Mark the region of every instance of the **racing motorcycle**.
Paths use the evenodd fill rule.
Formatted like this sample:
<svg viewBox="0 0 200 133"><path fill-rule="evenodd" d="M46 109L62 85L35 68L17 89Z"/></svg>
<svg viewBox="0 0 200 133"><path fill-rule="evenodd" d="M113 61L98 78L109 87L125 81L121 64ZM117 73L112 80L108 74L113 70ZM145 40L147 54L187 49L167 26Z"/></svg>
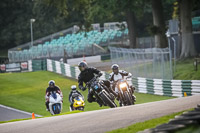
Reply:
<svg viewBox="0 0 200 133"><path fill-rule="evenodd" d="M116 86L118 90L119 96L119 102L120 106L124 106L131 105L135 104L135 97L133 95L134 91L133 90L135 89L130 88L130 87L126 79L121 79L117 81Z"/></svg>
<svg viewBox="0 0 200 133"><path fill-rule="evenodd" d="M117 106L114 101L115 99L115 98L112 94L107 91L106 90L105 86L102 84L104 83L99 80L99 76L95 76L94 78L89 81L86 85L87 88L89 88L89 91L94 94L95 98L96 96L97 101L101 103L102 105L111 107L112 108L118 107Z"/></svg>
<svg viewBox="0 0 200 133"><path fill-rule="evenodd" d="M70 111L77 110L79 110L84 111L85 101L84 103L84 98L81 96L77 94L75 94L71 97L73 97L73 102L74 100L72 107L70 107Z"/></svg>
<svg viewBox="0 0 200 133"><path fill-rule="evenodd" d="M57 93L56 92L52 92L50 96L49 97L49 106L50 112L52 115L56 114L60 114L60 113L62 110L62 100L61 96Z"/></svg>

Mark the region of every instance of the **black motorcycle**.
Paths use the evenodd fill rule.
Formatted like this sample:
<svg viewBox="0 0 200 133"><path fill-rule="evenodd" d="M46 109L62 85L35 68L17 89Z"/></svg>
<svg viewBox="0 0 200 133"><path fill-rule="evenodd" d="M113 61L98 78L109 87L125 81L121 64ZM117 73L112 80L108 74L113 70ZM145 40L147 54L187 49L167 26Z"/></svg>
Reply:
<svg viewBox="0 0 200 133"><path fill-rule="evenodd" d="M99 76L95 76L94 78L89 81L86 85L87 88L89 88L89 91L94 94L94 95L98 102L99 102L105 106L108 106L112 108L118 107L117 106L114 101L115 100L114 96L110 93L109 93L107 89L103 84L104 83L99 80Z"/></svg>

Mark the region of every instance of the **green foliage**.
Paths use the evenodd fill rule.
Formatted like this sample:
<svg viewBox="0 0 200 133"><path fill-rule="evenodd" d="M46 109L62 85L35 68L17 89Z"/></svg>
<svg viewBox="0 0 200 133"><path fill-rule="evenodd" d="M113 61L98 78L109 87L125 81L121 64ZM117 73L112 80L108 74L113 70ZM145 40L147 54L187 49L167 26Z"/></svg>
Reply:
<svg viewBox="0 0 200 133"><path fill-rule="evenodd" d="M72 26L75 24L81 27L85 31L91 30L90 23L100 23L102 27L104 22L118 22L127 21L127 12L129 11L134 12L136 21L136 27L135 29L138 37L145 36L149 36L149 33L147 29L153 23L152 16L151 1L145 0L126 0L128 1L120 0L62 0L57 1L53 0L14 0L1 0L0 3L0 48L10 48L30 41L30 19L34 17L37 21L33 23L33 36L34 40L51 34L67 28ZM172 18L173 6L174 0L170 0L164 1L162 0L165 19L166 21ZM199 9L199 0L193 0L193 10ZM155 34L156 29L154 28L149 32ZM40 43L45 43L43 42L37 42ZM83 27L84 24L85 30Z"/></svg>
<svg viewBox="0 0 200 133"><path fill-rule="evenodd" d="M65 11L61 11L61 9L57 9L56 7L52 5L47 5L45 2L47 1L35 0L36 1L28 0L8 0L10 1L5 0L1 0L0 3L0 36L0 48L3 49L7 48L11 48L15 46L20 45L27 42L30 42L30 19L34 18L36 20L33 24L33 36L34 40L48 35L59 31L67 28L68 27L73 25L77 20L75 21L69 18L74 15L65 16L67 15ZM65 4L64 5L65 0L62 0L63 3L59 5L59 6L63 5L62 9L66 9Z"/></svg>
<svg viewBox="0 0 200 133"><path fill-rule="evenodd" d="M0 52L0 56L7 57L8 56L8 52L7 49L1 49Z"/></svg>
<svg viewBox="0 0 200 133"><path fill-rule="evenodd" d="M157 26L153 25L151 26L150 27L149 25L148 30L151 35L155 35L161 33L161 29Z"/></svg>

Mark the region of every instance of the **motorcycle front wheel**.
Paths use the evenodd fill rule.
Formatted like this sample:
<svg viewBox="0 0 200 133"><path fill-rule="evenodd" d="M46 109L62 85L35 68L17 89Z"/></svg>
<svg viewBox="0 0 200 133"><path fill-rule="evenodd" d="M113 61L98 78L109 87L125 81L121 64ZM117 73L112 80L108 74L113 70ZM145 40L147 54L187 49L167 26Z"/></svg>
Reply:
<svg viewBox="0 0 200 133"><path fill-rule="evenodd" d="M101 96L102 99L109 107L114 108L118 106L107 96L105 92L102 92L100 96Z"/></svg>
<svg viewBox="0 0 200 133"><path fill-rule="evenodd" d="M127 106L128 105L133 105L132 99L127 91L124 93L124 94Z"/></svg>

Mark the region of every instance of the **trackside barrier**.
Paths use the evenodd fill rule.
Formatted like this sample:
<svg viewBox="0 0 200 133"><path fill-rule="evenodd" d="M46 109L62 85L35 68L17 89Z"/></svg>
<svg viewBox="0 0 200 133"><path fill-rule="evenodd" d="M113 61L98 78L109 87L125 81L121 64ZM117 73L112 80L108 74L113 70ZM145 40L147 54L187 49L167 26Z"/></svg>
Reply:
<svg viewBox="0 0 200 133"><path fill-rule="evenodd" d="M135 87L136 87L136 91L141 93L145 93L158 95L171 96L175 96L180 97L184 96L184 92L185 94L186 92L187 96L198 94L200 94L200 80L170 80L156 79L152 79L137 77L133 77L133 81L132 82ZM53 72L64 75L65 76L77 79L80 72L78 68L79 67L70 66L69 64L61 63L61 62L48 59L47 60L47 71ZM109 78L109 73L102 71L103 74L100 79L104 80Z"/></svg>
<svg viewBox="0 0 200 133"><path fill-rule="evenodd" d="M80 71L78 67L72 66L68 64L57 61L52 60L48 59L47 60L47 71L53 72L64 75L65 76L73 78L78 79L78 75L80 74ZM103 75L99 78L103 80L108 79L109 75L109 74L103 71L102 72Z"/></svg>
<svg viewBox="0 0 200 133"><path fill-rule="evenodd" d="M156 79L152 79L137 77L139 78L133 78L133 83L135 86L137 91L141 93L146 93L159 95L170 96L175 96L180 97L184 96L184 93L186 93L188 97L189 96L197 94L200 94L200 80L170 80Z"/></svg>
<svg viewBox="0 0 200 133"><path fill-rule="evenodd" d="M44 60L28 60L28 71L35 71L46 70L47 68L47 66L46 59L42 59Z"/></svg>

